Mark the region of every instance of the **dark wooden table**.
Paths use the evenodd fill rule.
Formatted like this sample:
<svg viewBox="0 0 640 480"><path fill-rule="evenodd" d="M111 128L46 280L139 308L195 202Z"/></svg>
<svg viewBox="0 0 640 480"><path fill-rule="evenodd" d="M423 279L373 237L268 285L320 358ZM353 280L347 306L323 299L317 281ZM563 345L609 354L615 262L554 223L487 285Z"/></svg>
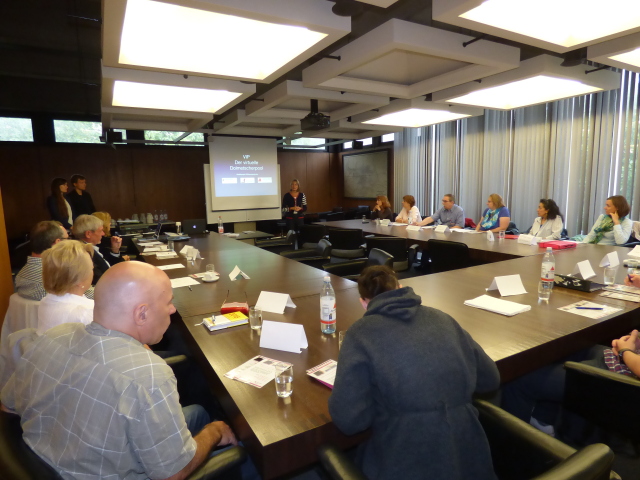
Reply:
<svg viewBox="0 0 640 480"><path fill-rule="evenodd" d="M362 442L363 436L345 437L335 428L328 412L329 389L306 375L305 370L329 359L338 359L338 336L321 334L319 324L319 293L324 273L316 269L215 234L193 239L188 243L199 249L205 258L186 268L166 271L172 278L203 272L206 264L213 262L222 276L219 282L174 290L175 303L180 315L176 317L220 401L238 437L242 440L265 479L277 478L314 463L318 446L329 441L345 447ZM611 338L628 332L640 323L637 304L598 297L598 293L587 293L555 288L548 303L538 301L537 292L542 256L537 248L534 254L524 255L517 259L448 272L402 280L403 285L412 287L422 298L423 304L441 309L455 318L498 364L504 382L600 341L608 342ZM231 300L242 300L244 290L248 295L250 305L255 303L261 290L290 293L298 308L287 308L283 315L265 313L264 319L303 324L310 347L297 354L259 348L259 333L244 326L212 333L197 324L206 316L218 310L228 288L232 291ZM225 373L258 354L294 363L294 394L286 399L277 398L273 382L260 389L224 377ZM506 299L533 306L530 311L510 318L462 305L464 301L483 294L495 276L520 274L528 293ZM363 315L355 282L332 276L337 299L337 331L346 330ZM575 249L555 252L558 273L569 273L578 261L589 259L600 281L603 269L597 266L606 253L617 250L622 261L630 249L585 245ZM618 314L597 321L557 309L583 298L623 308ZM228 274L236 264L251 276L250 280L229 281ZM159 261L152 257L145 258L154 264L187 263L183 257ZM490 248L520 249L510 244L496 241ZM626 269L620 267L617 280L622 281ZM522 245L528 253L535 248ZM481 235L469 235L470 241Z"/></svg>

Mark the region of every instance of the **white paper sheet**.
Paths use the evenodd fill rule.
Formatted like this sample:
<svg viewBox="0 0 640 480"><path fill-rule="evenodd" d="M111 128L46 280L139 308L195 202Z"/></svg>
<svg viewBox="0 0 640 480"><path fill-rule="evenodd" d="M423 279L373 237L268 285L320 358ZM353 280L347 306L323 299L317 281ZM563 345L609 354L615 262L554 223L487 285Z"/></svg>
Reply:
<svg viewBox="0 0 640 480"><path fill-rule="evenodd" d="M408 231L419 231L420 229L420 227L416 225L408 225L406 229Z"/></svg>
<svg viewBox="0 0 640 480"><path fill-rule="evenodd" d="M167 265L164 265L156 267L159 268L161 270L168 270L181 268L185 268L185 266L181 264L171 264Z"/></svg>
<svg viewBox="0 0 640 480"><path fill-rule="evenodd" d="M586 280L596 275L593 269L590 264L589 260L583 260L585 261L578 262L572 271L572 275L580 274L584 280Z"/></svg>
<svg viewBox="0 0 640 480"><path fill-rule="evenodd" d="M192 278L188 277L181 277L179 278L171 279L171 282L172 288L176 288L189 286L192 285L199 285L199 282L198 282Z"/></svg>
<svg viewBox="0 0 640 480"><path fill-rule="evenodd" d="M468 300L464 302L465 305L489 311L507 316L512 316L527 311L531 310L531 306L496 298L487 295L483 295L474 299Z"/></svg>
<svg viewBox="0 0 640 480"><path fill-rule="evenodd" d="M144 250L144 253L156 252L163 251L167 251L167 248L169 247L164 246L164 248L161 246L154 246L150 247L146 247Z"/></svg>
<svg viewBox="0 0 640 480"><path fill-rule="evenodd" d="M285 307L297 308L296 307L289 294L278 293L265 291L261 291L255 307L257 307L264 311L273 313L282 314L284 313Z"/></svg>
<svg viewBox="0 0 640 480"><path fill-rule="evenodd" d="M160 245L163 243L159 241L146 241L144 242L138 242L139 247L140 246L145 246L143 247L149 246Z"/></svg>
<svg viewBox="0 0 640 480"><path fill-rule="evenodd" d="M159 259L165 259L174 258L178 257L178 254L173 251L168 251L166 252L156 252L156 258Z"/></svg>
<svg viewBox="0 0 640 480"><path fill-rule="evenodd" d="M593 319L598 319L615 313L622 310L622 308L618 308L586 301L581 301L564 307L560 307L559 310L587 317ZM577 307L597 308L595 310L587 309L577 309Z"/></svg>
<svg viewBox="0 0 640 480"><path fill-rule="evenodd" d="M234 281L237 280L238 276L242 276L245 279L250 279L250 277L245 273L236 265L235 267L229 275L230 280Z"/></svg>
<svg viewBox="0 0 640 480"><path fill-rule="evenodd" d="M260 348L267 348L295 353L301 353L301 348L307 348L308 344L303 325L263 320L262 329L260 337Z"/></svg>
<svg viewBox="0 0 640 480"><path fill-rule="evenodd" d="M636 245L627 255L635 258L640 258L640 245Z"/></svg>
<svg viewBox="0 0 640 480"><path fill-rule="evenodd" d="M226 373L225 377L240 381L256 387L261 388L275 378L275 365L291 366L292 364L276 360L262 356L256 356L238 367Z"/></svg>
<svg viewBox="0 0 640 480"><path fill-rule="evenodd" d="M619 266L620 263L618 253L615 251L604 256L599 265L601 267L605 267L609 266L611 267L615 267Z"/></svg>
<svg viewBox="0 0 640 480"><path fill-rule="evenodd" d="M516 274L517 275L499 276L494 278L488 290L499 290L501 296L507 296L524 294L528 293L522 283L520 275Z"/></svg>

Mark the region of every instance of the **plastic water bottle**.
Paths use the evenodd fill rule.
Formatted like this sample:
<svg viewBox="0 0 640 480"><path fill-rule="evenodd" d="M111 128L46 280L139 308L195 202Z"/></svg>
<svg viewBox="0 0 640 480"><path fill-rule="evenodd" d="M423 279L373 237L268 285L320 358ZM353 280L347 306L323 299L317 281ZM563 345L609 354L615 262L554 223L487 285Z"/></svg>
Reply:
<svg viewBox="0 0 640 480"><path fill-rule="evenodd" d="M219 216L218 219L218 232L219 234L223 234L224 233L224 229L223 222L221 216Z"/></svg>
<svg viewBox="0 0 640 480"><path fill-rule="evenodd" d="M541 276L541 282L547 283L549 289L553 289L555 273L555 258L551 247L547 247L546 252L543 257L542 261Z"/></svg>
<svg viewBox="0 0 640 480"><path fill-rule="evenodd" d="M332 287L329 275L325 276L320 298L320 310L321 332L327 334L333 334L336 330L336 302L335 293Z"/></svg>

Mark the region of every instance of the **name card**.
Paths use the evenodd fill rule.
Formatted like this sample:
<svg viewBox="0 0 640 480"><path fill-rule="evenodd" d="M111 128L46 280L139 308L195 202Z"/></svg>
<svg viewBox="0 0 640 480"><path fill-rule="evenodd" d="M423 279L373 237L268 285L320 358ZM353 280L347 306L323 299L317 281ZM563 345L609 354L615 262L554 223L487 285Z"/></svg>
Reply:
<svg viewBox="0 0 640 480"><path fill-rule="evenodd" d="M250 278L247 274L240 270L240 268L236 265L235 267L229 275L230 280L234 281L241 277L245 279L250 279Z"/></svg>
<svg viewBox="0 0 640 480"><path fill-rule="evenodd" d="M447 225L441 224L436 227L434 231L438 233L446 233L450 231L449 227Z"/></svg>
<svg viewBox="0 0 640 480"><path fill-rule="evenodd" d="M512 275L495 277L487 290L498 290L501 296L507 296L524 294L528 293L522 283L521 276L518 274Z"/></svg>
<svg viewBox="0 0 640 480"><path fill-rule="evenodd" d="M636 245L627 255L635 258L640 258L640 245Z"/></svg>
<svg viewBox="0 0 640 480"><path fill-rule="evenodd" d="M531 245L537 245L538 241L538 238L532 235L522 234L520 234L518 238L518 243L522 244Z"/></svg>
<svg viewBox="0 0 640 480"><path fill-rule="evenodd" d="M580 274L584 280L586 280L596 275L593 269L590 264L589 260L583 260L585 261L578 262L572 271L572 275Z"/></svg>
<svg viewBox="0 0 640 480"><path fill-rule="evenodd" d="M282 314L284 313L285 307L289 307L296 308L296 306L293 302L289 294L262 291L260 294L256 304L256 308L259 308L264 311L273 313Z"/></svg>
<svg viewBox="0 0 640 480"><path fill-rule="evenodd" d="M182 254L186 256L190 250L194 249L194 247L192 246L186 245L180 250L180 254Z"/></svg>
<svg viewBox="0 0 640 480"><path fill-rule="evenodd" d="M492 231L488 231L487 234L487 240L492 242L496 239L494 239L494 235Z"/></svg>
<svg viewBox="0 0 640 480"><path fill-rule="evenodd" d="M420 229L420 227L416 225L410 225L405 229L408 231L419 231Z"/></svg>
<svg viewBox="0 0 640 480"><path fill-rule="evenodd" d="M619 266L620 263L619 258L617 252L614 251L604 256L599 265L601 267L615 267Z"/></svg>
<svg viewBox="0 0 640 480"><path fill-rule="evenodd" d="M309 347L303 325L299 324L293 324L264 320L262 324L262 330L260 336L260 347L296 353L301 353L301 349Z"/></svg>

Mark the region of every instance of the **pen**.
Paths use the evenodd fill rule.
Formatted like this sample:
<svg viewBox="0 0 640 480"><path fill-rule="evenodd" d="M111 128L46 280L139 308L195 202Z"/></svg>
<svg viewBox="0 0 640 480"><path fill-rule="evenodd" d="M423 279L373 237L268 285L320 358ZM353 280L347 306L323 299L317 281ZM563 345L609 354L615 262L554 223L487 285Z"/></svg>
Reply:
<svg viewBox="0 0 640 480"><path fill-rule="evenodd" d="M192 291L192 289L190 285L188 285L189 290Z"/></svg>
<svg viewBox="0 0 640 480"><path fill-rule="evenodd" d="M579 307L575 307L576 309L591 310L603 310L603 307L583 307L577 306Z"/></svg>

